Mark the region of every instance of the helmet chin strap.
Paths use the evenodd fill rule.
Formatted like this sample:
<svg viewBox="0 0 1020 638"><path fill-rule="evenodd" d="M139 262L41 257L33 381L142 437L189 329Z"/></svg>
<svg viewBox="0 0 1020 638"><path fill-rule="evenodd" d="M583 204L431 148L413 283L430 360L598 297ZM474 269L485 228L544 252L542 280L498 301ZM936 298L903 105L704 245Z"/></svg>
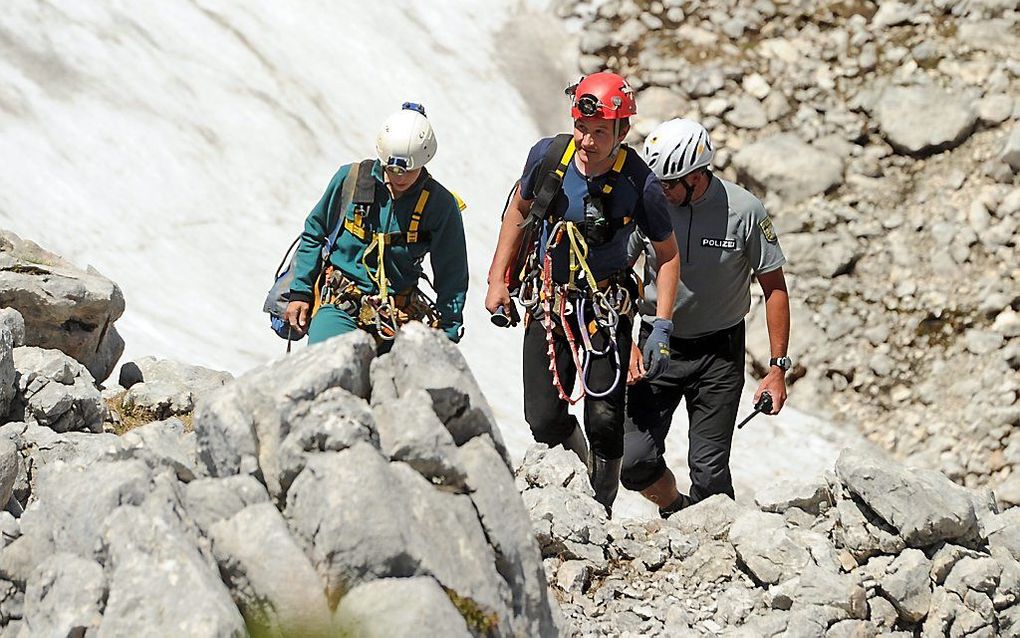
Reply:
<svg viewBox="0 0 1020 638"><path fill-rule="evenodd" d="M689 206L694 192L694 188L687 180L687 176L685 176L680 178L680 184L684 187L685 191L685 195L683 200L677 205L684 207Z"/></svg>

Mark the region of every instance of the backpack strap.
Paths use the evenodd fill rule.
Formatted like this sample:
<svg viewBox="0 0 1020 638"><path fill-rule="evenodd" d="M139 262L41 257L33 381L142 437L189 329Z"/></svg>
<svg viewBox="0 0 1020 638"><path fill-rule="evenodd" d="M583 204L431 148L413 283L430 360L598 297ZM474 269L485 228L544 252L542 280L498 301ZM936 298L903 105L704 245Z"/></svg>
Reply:
<svg viewBox="0 0 1020 638"><path fill-rule="evenodd" d="M360 239L364 239L363 217L375 201L375 180L372 170L375 160L367 159L355 164L351 164L349 171L341 190L341 197L337 210L337 221L327 240L323 254L325 259L331 251L342 229L346 229ZM355 203L354 220L348 220L346 212L351 202Z"/></svg>
<svg viewBox="0 0 1020 638"><path fill-rule="evenodd" d="M563 178L575 151L575 147L572 133L557 135L543 157L539 170L538 179L535 190L535 197L528 216L520 227L525 228L545 220L552 202L560 192Z"/></svg>
<svg viewBox="0 0 1020 638"><path fill-rule="evenodd" d="M375 202L376 180L371 170L374 166L375 160L371 159L365 159L360 164L360 170L356 180L356 189L353 197L353 201L356 205L363 206L367 209Z"/></svg>
<svg viewBox="0 0 1020 638"><path fill-rule="evenodd" d="M405 241L409 244L417 242L419 237L419 228L422 216L427 202L429 198L429 192L428 188L431 182L431 176L423 187L412 213Z"/></svg>

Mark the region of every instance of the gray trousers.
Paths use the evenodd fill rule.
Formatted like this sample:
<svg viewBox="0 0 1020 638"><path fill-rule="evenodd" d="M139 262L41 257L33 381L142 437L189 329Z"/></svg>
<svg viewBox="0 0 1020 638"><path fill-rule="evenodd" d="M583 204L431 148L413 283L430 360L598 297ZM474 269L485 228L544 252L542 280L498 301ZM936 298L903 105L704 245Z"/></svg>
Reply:
<svg viewBox="0 0 1020 638"><path fill-rule="evenodd" d="M681 400L685 401L689 419L689 438L690 498L694 503L716 494L734 496L729 464L730 451L740 395L744 384L744 325L742 321L733 327L695 339L672 338L669 366L664 374L652 381L642 381L629 388L625 426L624 453L621 482L628 489L638 491L645 489L661 478L666 469L664 460L665 442L673 416ZM649 330L643 322L641 338L643 343Z"/></svg>

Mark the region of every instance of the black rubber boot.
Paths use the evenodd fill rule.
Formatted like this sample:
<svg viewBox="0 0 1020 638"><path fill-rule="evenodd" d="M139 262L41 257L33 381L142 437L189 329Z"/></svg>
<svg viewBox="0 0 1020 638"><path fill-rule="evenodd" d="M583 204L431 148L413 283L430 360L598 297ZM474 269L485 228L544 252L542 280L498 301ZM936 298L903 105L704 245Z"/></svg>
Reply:
<svg viewBox="0 0 1020 638"><path fill-rule="evenodd" d="M569 436L561 444L564 448L575 453L589 471L591 473L591 462L588 445L583 429L577 422L575 418L571 417L574 422L574 428Z"/></svg>
<svg viewBox="0 0 1020 638"><path fill-rule="evenodd" d="M667 519L672 515L687 507L691 504L690 498L686 495L681 493L677 499L672 503L664 508L659 509L660 518Z"/></svg>
<svg viewBox="0 0 1020 638"><path fill-rule="evenodd" d="M604 506L608 516L612 518L612 507L618 492L622 462L623 458L611 459L606 459L596 455L592 455L591 483L595 493L595 500Z"/></svg>

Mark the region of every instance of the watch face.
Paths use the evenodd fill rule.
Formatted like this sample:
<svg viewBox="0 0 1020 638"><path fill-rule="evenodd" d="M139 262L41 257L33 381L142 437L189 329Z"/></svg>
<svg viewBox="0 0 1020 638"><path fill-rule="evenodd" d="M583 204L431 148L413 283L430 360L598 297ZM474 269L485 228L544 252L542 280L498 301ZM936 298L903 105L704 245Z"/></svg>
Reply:
<svg viewBox="0 0 1020 638"><path fill-rule="evenodd" d="M785 371L788 371L792 366L792 359L789 357L779 357L772 360L771 364L779 367Z"/></svg>

